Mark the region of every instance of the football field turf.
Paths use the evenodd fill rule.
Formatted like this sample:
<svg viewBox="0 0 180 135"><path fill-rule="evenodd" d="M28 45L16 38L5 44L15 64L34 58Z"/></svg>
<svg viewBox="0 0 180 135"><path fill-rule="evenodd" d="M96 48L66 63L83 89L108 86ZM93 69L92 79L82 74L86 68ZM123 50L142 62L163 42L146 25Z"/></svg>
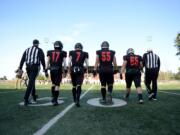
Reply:
<svg viewBox="0 0 180 135"><path fill-rule="evenodd" d="M30 106L26 107L18 105L23 100L24 90L16 90L11 87L0 86L0 135L30 135L36 133L39 129L43 128L45 124L50 123L50 120L65 111L71 105L67 112L64 113L47 131L44 135L176 135L180 134L180 85L178 84L174 85L169 84L165 85L159 85L158 100L156 101L148 101L147 95L145 90L143 90L144 104L141 105L137 103L137 95L135 90L132 90L129 101L126 106L112 108L96 107L87 104L87 100L94 98L101 97L100 92L100 86L98 85L83 85L83 93L92 86L92 89L88 92L84 96L81 100L81 108L72 105L71 85L62 85L62 88L60 92L61 97L64 102L58 106L39 106L41 107L34 106ZM113 98L123 99L124 91L124 85L115 85L113 93ZM39 98L44 97L50 97L50 86L42 87L38 87L37 93L39 96ZM39 101L40 104L47 101Z"/></svg>

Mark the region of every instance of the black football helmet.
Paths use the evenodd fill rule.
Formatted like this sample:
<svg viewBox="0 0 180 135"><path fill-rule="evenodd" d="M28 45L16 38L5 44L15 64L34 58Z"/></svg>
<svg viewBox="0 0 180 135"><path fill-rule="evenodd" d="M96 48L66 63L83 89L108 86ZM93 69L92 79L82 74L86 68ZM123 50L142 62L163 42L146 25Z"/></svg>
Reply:
<svg viewBox="0 0 180 135"><path fill-rule="evenodd" d="M109 43L107 41L103 41L101 45L101 48L109 48Z"/></svg>
<svg viewBox="0 0 180 135"><path fill-rule="evenodd" d="M81 43L76 43L74 48L76 49L74 50L83 50L83 47Z"/></svg>
<svg viewBox="0 0 180 135"><path fill-rule="evenodd" d="M57 49L62 50L63 46L62 42L60 41L55 41L54 44L54 49Z"/></svg>
<svg viewBox="0 0 180 135"><path fill-rule="evenodd" d="M16 73L16 78L17 78L21 79L23 74L23 70L18 69L14 72Z"/></svg>

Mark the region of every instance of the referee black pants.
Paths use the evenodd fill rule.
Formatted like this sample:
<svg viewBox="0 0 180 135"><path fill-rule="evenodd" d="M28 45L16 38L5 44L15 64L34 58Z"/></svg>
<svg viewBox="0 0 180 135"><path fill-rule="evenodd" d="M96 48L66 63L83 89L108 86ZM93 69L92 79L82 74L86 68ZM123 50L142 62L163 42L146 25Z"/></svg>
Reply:
<svg viewBox="0 0 180 135"><path fill-rule="evenodd" d="M27 67L26 71L27 69L27 73L29 80L26 92L25 93L24 99L26 103L27 102L28 102L29 97L32 92L32 96L35 97L35 81L39 71L38 67Z"/></svg>
<svg viewBox="0 0 180 135"><path fill-rule="evenodd" d="M156 98L157 92L157 80L159 72L158 69L146 69L145 74L145 83L147 90L149 94L153 93L155 95L152 97ZM151 88L151 84L152 82L152 86Z"/></svg>

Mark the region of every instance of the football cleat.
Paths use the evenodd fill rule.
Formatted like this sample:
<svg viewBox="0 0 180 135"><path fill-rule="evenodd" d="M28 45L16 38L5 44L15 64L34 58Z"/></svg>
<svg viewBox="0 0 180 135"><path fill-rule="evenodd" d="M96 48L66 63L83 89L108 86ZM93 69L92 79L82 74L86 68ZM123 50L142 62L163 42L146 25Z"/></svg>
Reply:
<svg viewBox="0 0 180 135"><path fill-rule="evenodd" d="M37 101L32 100L31 103L32 104L37 104Z"/></svg>
<svg viewBox="0 0 180 135"><path fill-rule="evenodd" d="M28 101L24 101L24 106L29 106L27 105L32 104L32 102Z"/></svg>
<svg viewBox="0 0 180 135"><path fill-rule="evenodd" d="M106 99L104 98L105 99L101 99L98 101L102 104L106 104Z"/></svg>
<svg viewBox="0 0 180 135"><path fill-rule="evenodd" d="M149 94L148 98L150 99L148 100L152 100L152 99L154 95L152 92L151 94Z"/></svg>
<svg viewBox="0 0 180 135"><path fill-rule="evenodd" d="M35 101L36 103L38 96L39 95L35 95L34 97L33 95L33 101Z"/></svg>
<svg viewBox="0 0 180 135"><path fill-rule="evenodd" d="M59 105L58 101L54 101L53 104L53 106L55 106Z"/></svg>
<svg viewBox="0 0 180 135"><path fill-rule="evenodd" d="M126 102L129 101L129 96L125 95L124 94L123 98Z"/></svg>
<svg viewBox="0 0 180 135"><path fill-rule="evenodd" d="M80 103L78 101L76 104L77 107L80 107Z"/></svg>
<svg viewBox="0 0 180 135"><path fill-rule="evenodd" d="M139 104L143 104L144 102L141 98L139 101Z"/></svg>

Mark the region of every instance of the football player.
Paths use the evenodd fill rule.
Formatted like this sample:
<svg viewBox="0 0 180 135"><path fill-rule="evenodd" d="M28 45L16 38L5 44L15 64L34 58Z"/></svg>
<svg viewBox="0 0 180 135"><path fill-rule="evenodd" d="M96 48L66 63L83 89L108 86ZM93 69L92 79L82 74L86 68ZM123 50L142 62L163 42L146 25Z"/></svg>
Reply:
<svg viewBox="0 0 180 135"><path fill-rule="evenodd" d="M83 82L84 78L84 73L87 72L88 74L88 68L89 64L88 59L89 58L88 53L83 51L83 47L81 43L76 43L74 48L75 50L70 51L69 54L69 65L68 63L69 70L71 77L72 85L73 85L72 89L73 99L76 104L77 107L80 107L80 100L81 90L81 86ZM84 68L84 64L85 62L85 66Z"/></svg>
<svg viewBox="0 0 180 135"><path fill-rule="evenodd" d="M61 41L58 41L54 42L54 50L49 50L47 53L47 58L48 56L47 63L47 67L45 68L50 69L50 75L52 83L51 91L52 95L52 103L54 106L58 105L58 101L59 91L60 83L62 79L62 73L66 74L67 72L66 60L67 54L66 52L62 50L63 48L63 43L62 45Z"/></svg>
<svg viewBox="0 0 180 135"><path fill-rule="evenodd" d="M101 50L96 51L96 60L94 68L94 76L95 76L98 69L99 73L99 76L101 84L101 88L102 100L99 101L102 103L106 103L106 85L107 87L108 93L108 97L107 101L110 103L112 103L112 95L114 79L114 72L117 72L117 64L115 55L115 51L111 50L109 50L109 43L107 41L103 41L101 45Z"/></svg>
<svg viewBox="0 0 180 135"><path fill-rule="evenodd" d="M132 81L134 81L135 86L137 90L139 102L141 105L143 102L142 92L141 83L141 71L143 67L142 61L142 57L138 55L134 54L134 49L130 48L127 50L127 54L124 56L123 57L123 64L121 70L120 78L122 79L122 74L125 74L126 88L126 92L125 99L127 100L130 94L131 90Z"/></svg>

